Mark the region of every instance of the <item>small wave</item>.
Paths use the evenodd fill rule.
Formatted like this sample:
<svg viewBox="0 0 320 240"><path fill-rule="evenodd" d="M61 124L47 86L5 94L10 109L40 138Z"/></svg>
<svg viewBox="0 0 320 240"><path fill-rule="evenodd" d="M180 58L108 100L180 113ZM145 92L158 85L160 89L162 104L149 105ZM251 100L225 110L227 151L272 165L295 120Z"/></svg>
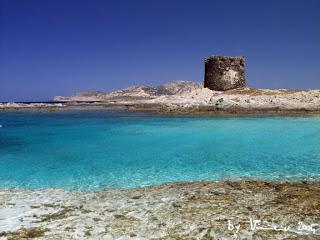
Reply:
<svg viewBox="0 0 320 240"><path fill-rule="evenodd" d="M0 123L0 128L2 128L2 125Z"/></svg>

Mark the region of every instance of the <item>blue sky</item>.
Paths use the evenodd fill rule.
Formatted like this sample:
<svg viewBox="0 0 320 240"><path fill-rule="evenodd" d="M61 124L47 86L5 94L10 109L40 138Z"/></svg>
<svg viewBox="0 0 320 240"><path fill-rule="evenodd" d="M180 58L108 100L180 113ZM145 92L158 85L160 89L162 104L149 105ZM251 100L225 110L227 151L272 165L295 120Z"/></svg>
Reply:
<svg viewBox="0 0 320 240"><path fill-rule="evenodd" d="M79 91L90 90L109 91L131 85L145 84L155 85L174 80L190 80L202 82L204 73L204 58L210 55L244 55L247 59L247 84L252 87L271 88L320 88L320 1L314 0L261 1L257 0L228 1L184 0L89 0L0 0L0 101L37 101L50 100L55 95L69 95Z"/></svg>

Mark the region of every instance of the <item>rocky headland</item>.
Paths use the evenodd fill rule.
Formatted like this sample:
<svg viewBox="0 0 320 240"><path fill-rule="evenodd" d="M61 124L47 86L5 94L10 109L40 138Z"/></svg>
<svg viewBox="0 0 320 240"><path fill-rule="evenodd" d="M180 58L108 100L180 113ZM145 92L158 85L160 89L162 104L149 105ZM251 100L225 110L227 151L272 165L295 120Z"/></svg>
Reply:
<svg viewBox="0 0 320 240"><path fill-rule="evenodd" d="M98 91L78 93L72 96L55 96L53 100L57 103L33 103L29 104L17 103L0 103L0 110L34 108L46 108L53 109L69 107L94 107L136 109L143 110L154 110L160 113L189 114L267 114L293 114L320 113L320 90L297 90L279 89L275 90L267 89L258 89L246 87L245 63L245 57L241 56L210 56L204 60L205 71L203 84L189 81L177 81L157 86L135 86L107 93Z"/></svg>
<svg viewBox="0 0 320 240"><path fill-rule="evenodd" d="M205 88L199 83L188 81L178 81L156 86L136 86L108 93L100 92L87 92L81 93L71 96L56 96L53 103L0 103L0 110L19 109L41 109L82 108L90 108L94 107L131 109L144 110L150 110L165 114L260 114L295 114L320 113L320 90L297 90L277 89L279 90L246 88L246 87L222 91L216 91Z"/></svg>
<svg viewBox="0 0 320 240"><path fill-rule="evenodd" d="M280 89L276 90L266 89L257 89L244 87L222 91L217 91L204 88L202 84L188 81L178 81L154 87L146 86L137 86L109 93L93 93L87 92L68 97L62 97L58 96L53 99L56 101L65 102L65 104L70 106L78 104L89 105L89 102L96 103L92 105L110 106L120 106L133 109L156 110L161 113L208 114L230 113L238 114L273 113L277 114L314 113L320 113L320 90L294 90Z"/></svg>

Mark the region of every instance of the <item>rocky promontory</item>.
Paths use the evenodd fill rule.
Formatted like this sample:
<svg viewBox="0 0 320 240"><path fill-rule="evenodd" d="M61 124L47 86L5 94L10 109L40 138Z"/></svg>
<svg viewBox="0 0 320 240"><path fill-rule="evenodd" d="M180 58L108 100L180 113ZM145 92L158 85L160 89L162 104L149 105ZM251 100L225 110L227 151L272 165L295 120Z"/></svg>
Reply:
<svg viewBox="0 0 320 240"><path fill-rule="evenodd" d="M72 96L55 96L53 100L57 103L45 104L0 103L0 110L27 108L51 108L74 107L94 107L113 108L117 107L142 110L151 110L166 114L172 113L177 114L260 114L291 114L320 113L320 90L300 90L278 89L258 89L246 87L245 64L245 57L241 56L210 56L204 60L205 71L203 85L197 82L187 81L176 81L156 86L135 86L111 92L91 91L78 93Z"/></svg>
<svg viewBox="0 0 320 240"><path fill-rule="evenodd" d="M239 113L320 113L320 90L299 90L277 89L271 89L239 88L223 91L216 91L204 88L202 84L188 81L178 81L154 87L146 86L138 86L108 93L92 93L78 94L68 97L62 97L58 96L53 99L57 101L62 101L67 104L86 102L95 102L99 105L112 106L124 106L133 108L146 110L150 109L165 113Z"/></svg>
<svg viewBox="0 0 320 240"><path fill-rule="evenodd" d="M198 82L184 81L177 81L157 86L135 86L124 89L111 92L86 92L78 93L72 96L54 96L54 103L0 103L0 110L17 109L50 109L73 108L115 108L145 110L150 110L165 114L270 114L316 114L320 113L320 90L300 90L278 89L259 89L244 87L221 91L210 90Z"/></svg>

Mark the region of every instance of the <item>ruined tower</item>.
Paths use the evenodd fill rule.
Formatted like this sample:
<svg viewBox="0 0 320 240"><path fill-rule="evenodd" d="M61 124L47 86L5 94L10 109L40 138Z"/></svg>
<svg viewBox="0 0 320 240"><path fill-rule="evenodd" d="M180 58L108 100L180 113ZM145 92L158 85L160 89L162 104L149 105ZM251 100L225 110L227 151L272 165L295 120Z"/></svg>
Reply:
<svg viewBox="0 0 320 240"><path fill-rule="evenodd" d="M205 72L204 87L208 88L212 90L221 91L242 87L245 87L245 58L241 56L232 57L224 56L211 56L205 59Z"/></svg>

